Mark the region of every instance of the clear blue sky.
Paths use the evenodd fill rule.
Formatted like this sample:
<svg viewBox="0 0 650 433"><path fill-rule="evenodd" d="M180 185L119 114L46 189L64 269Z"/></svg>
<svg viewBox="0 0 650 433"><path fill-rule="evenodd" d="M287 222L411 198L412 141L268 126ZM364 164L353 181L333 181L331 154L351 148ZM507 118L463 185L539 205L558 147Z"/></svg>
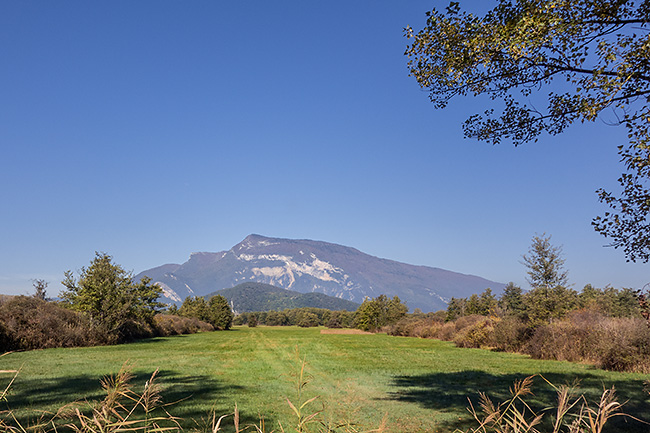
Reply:
<svg viewBox="0 0 650 433"><path fill-rule="evenodd" d="M90 262L96 251L108 252L126 269L136 272L165 263L183 263L193 251L225 251L251 233L275 237L316 239L351 246L375 256L473 274L501 282L513 281L527 288L522 258L535 234L550 233L554 244L563 246L571 283L578 290L588 282L597 286L640 287L650 281L648 265L626 263L622 252L603 247L608 241L591 229L590 220L604 211L594 192L599 187L615 188L621 169L615 147L625 140L625 131L602 122L571 127L565 134L516 148L506 143L498 146L463 139L461 125L464 118L488 108L485 100L469 98L454 101L446 110L435 110L406 68L404 26L423 27L428 9L448 3L436 1L187 1L101 2L1 1L0 7L0 293L32 293L32 279L47 279L51 296L58 293L65 269L76 271ZM488 2L460 2L469 10L485 10Z"/></svg>

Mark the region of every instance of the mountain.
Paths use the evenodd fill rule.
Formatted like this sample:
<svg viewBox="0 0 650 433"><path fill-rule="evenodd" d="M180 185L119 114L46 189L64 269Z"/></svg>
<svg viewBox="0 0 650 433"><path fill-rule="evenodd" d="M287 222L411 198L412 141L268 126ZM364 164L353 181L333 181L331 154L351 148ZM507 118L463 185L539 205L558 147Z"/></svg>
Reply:
<svg viewBox="0 0 650 433"><path fill-rule="evenodd" d="M144 271L137 275L136 279L147 276L162 286L166 301L180 303L186 296L203 296L209 293L250 281L265 283L303 293L318 292L359 303L366 297L375 297L381 294L391 297L396 295L412 309L419 308L424 311L434 311L445 308L451 297L466 297L490 287L495 293L499 293L505 285L479 277L426 266L416 266L371 256L353 248L319 241L270 238L257 235L250 235L229 250L215 253L207 252L192 253L187 263L179 264L168 264Z"/></svg>
<svg viewBox="0 0 650 433"><path fill-rule="evenodd" d="M228 300L234 311L238 313L258 311L269 311L273 310L280 311L285 309L309 307L336 310L354 311L359 307L358 303L326 295L322 293L302 293L262 283L246 282L231 288L219 290L206 295L206 299L215 295L222 295Z"/></svg>

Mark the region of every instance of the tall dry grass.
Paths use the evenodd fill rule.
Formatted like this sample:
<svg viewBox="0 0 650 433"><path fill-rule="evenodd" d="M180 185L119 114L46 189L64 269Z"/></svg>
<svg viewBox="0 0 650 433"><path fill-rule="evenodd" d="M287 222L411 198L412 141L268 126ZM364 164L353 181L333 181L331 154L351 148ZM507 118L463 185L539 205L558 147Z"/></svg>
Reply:
<svg viewBox="0 0 650 433"><path fill-rule="evenodd" d="M536 410L527 402L526 398L533 395L531 389L534 375L514 383L510 390L510 398L498 403L493 402L486 394L480 393L478 408L474 406L470 400L469 410L478 425L466 431L468 433L557 433L565 432L572 433L603 433L609 420L615 417L627 417L643 422L622 412L623 405L617 401L614 387L603 391L597 403L589 403L583 394L578 393L578 388L564 385L559 387L554 385L542 376L539 376L555 389L557 396L557 402L553 407L542 410Z"/></svg>

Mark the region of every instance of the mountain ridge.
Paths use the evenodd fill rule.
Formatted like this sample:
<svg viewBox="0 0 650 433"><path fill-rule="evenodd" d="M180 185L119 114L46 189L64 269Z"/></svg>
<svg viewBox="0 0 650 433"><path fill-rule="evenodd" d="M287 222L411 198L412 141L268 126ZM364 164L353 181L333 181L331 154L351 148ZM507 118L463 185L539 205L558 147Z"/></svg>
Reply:
<svg viewBox="0 0 650 433"><path fill-rule="evenodd" d="M360 304L327 295L318 292L304 293L294 291L267 284L254 282L243 282L234 287L220 290L205 295L206 299L219 294L224 296L237 314L245 312L266 311L279 311L296 308L321 308L335 310L355 311Z"/></svg>
<svg viewBox="0 0 650 433"><path fill-rule="evenodd" d="M327 242L304 239L271 238L255 234L251 234L227 251L192 253L184 264L167 264L141 272L136 278L147 275L162 286L166 300L179 303L187 296L201 296L219 290L233 287L242 282L255 281L303 293L318 292L359 303L366 297L375 297L381 294L400 297L411 309L419 308L426 312L445 308L451 297L466 297L490 287L497 294L505 285L476 276L423 265L412 265L369 255L355 248Z"/></svg>

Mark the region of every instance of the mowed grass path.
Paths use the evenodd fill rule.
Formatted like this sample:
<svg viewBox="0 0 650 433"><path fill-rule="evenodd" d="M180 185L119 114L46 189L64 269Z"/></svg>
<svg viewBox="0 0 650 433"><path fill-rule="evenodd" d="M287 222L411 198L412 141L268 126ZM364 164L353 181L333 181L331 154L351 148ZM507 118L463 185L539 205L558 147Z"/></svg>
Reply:
<svg viewBox="0 0 650 433"><path fill-rule="evenodd" d="M183 400L168 409L172 414L183 418L186 427L201 423L212 408L219 414L231 413L236 403L245 422L258 422L260 414L264 416L268 431L276 429L279 421L286 427L295 421L285 398L296 401L296 385L291 373L299 367L296 350L306 359L311 380L305 390L307 398L319 395L328 417L335 421L348 420L369 428L378 426L386 414L391 432L448 432L473 425L466 410L468 396L476 402L480 390L497 400L505 398L513 381L538 373L556 384L580 382L581 388L594 401L605 387L615 385L620 401L626 401L625 412L650 420L650 400L643 388L646 375L604 372L587 366L570 363L532 360L522 355L456 348L452 344L435 340L392 337L385 335L323 335L318 328L271 327L241 328L227 331L154 339L132 344L106 347L43 350L10 354L0 358L0 369L21 369L9 399L9 406L23 416L27 410L52 410L74 400L102 398L99 381L103 376L116 373L126 361L130 364L136 376L134 383L141 388L154 369L159 369L166 402ZM540 377L534 383L532 402L540 408L552 405L555 398L553 391ZM619 420L613 432L650 432L650 426ZM320 404L311 404L312 409L320 408Z"/></svg>

